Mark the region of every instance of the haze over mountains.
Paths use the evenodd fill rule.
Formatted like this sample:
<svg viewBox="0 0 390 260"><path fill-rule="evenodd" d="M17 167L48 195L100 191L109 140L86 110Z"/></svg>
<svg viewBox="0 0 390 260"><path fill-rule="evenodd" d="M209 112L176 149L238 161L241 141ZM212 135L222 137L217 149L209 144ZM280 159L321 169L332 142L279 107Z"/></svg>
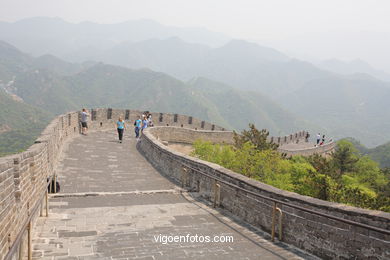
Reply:
<svg viewBox="0 0 390 260"><path fill-rule="evenodd" d="M72 64L50 55L34 58L17 50L12 46L4 42L0 42L0 62L1 74L0 89L7 102L0 102L1 115L0 126L4 131L0 134L0 143L4 144L9 139L21 138L28 142L32 141L31 137L27 131L25 138L14 132L25 124L40 123L41 127L45 125L50 117L67 111L78 110L82 107L116 107L186 114L211 121L230 129L243 129L251 122L268 129L275 134L284 134L310 127L310 124L288 112L266 97L258 93L251 93L234 89L226 85L203 78L194 79L187 83L176 79L166 74L148 69L141 69L137 70L99 63ZM40 120L28 117L23 111L31 106L36 114L42 115ZM14 117L14 113L7 113L9 108L21 108L14 111L21 111L19 117ZM20 123L15 125L14 118Z"/></svg>
<svg viewBox="0 0 390 260"><path fill-rule="evenodd" d="M303 57L308 60L326 60L330 59L347 60L353 61L357 59L367 61L389 74L390 72L390 53L388 49L390 42L389 22L384 22L376 24L372 23L373 18L363 17L371 12L373 8L381 9L380 4L374 5L370 2L362 1L371 7L366 10L362 9L360 15L355 14L355 17L350 19L342 11L344 21L351 21L355 18L364 23L359 26L355 20L354 30L347 30L343 29L342 20L337 23L339 28L335 30L304 32L296 34L292 36L288 36L278 40L269 41L269 44L274 47L287 52L296 57ZM344 1L343 3L347 9L356 11L355 6ZM373 27L369 30L365 30L364 27L369 24ZM382 10L384 12L382 18L388 17L385 14L387 8ZM327 19L326 23L331 20ZM382 26L382 30L378 28ZM327 5L327 2L322 3Z"/></svg>
<svg viewBox="0 0 390 260"><path fill-rule="evenodd" d="M21 97L26 103L48 110L52 114L94 106L126 107L149 110L190 114L233 129L244 129L249 122L255 122L260 127L269 128L275 135L287 133L294 130L309 129L313 133L320 131L335 139L352 136L369 146L378 145L390 140L390 113L387 100L390 100L390 83L378 79L387 79L387 74L358 63L345 64L335 61L315 65L311 63L291 58L277 50L241 40L231 40L227 36L201 29L187 29L163 26L151 21L135 21L112 25L87 23L71 24L59 19L47 18L33 18L14 23L0 23L0 39L13 44L23 51L40 57L34 58L21 52L4 42L0 44L0 77L3 81L3 88ZM10 86L6 86L10 81L15 81Z"/></svg>
<svg viewBox="0 0 390 260"><path fill-rule="evenodd" d="M343 61L335 59L331 59L318 62L317 61L316 65L323 69L331 71L337 73L347 75L361 73L367 74L375 77L381 80L390 82L390 74L385 72L386 71L376 69L371 66L366 62L360 59L349 61Z"/></svg>
<svg viewBox="0 0 390 260"><path fill-rule="evenodd" d="M22 50L35 56L40 56L46 54L53 54L61 58L74 61L79 61L78 54L82 53L84 56L90 52L108 49L120 43L128 41L140 41L153 38L160 39L176 36L186 41L190 42L206 44L212 46L218 46L227 42L230 38L223 34L209 31L203 28L183 28L163 25L151 20L143 19L114 24L100 24L89 22L84 22L77 24L69 23L59 18L36 17L21 20L14 23L0 22L0 39L9 43Z"/></svg>

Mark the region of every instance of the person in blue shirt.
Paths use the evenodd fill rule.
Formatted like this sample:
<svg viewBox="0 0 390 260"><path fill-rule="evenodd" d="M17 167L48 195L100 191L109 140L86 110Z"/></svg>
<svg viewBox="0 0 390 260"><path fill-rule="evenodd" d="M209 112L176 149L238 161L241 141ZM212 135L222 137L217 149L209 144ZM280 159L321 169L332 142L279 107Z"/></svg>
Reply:
<svg viewBox="0 0 390 260"><path fill-rule="evenodd" d="M143 132L148 126L148 121L146 117L147 116L145 116L142 122L142 131L140 132Z"/></svg>
<svg viewBox="0 0 390 260"><path fill-rule="evenodd" d="M125 128L126 130L124 119L123 121L122 117L119 117L119 118L116 124L117 125L117 129L119 138L119 142L122 143L123 135Z"/></svg>
<svg viewBox="0 0 390 260"><path fill-rule="evenodd" d="M139 138L141 127L142 129L142 123L141 116L139 116L137 120L134 122L136 138Z"/></svg>

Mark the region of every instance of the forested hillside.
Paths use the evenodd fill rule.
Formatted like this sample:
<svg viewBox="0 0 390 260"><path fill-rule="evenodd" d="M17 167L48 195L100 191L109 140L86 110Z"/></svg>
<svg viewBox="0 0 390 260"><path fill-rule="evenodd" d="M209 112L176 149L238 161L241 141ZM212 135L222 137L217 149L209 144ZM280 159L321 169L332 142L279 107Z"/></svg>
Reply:
<svg viewBox="0 0 390 260"><path fill-rule="evenodd" d="M350 141L359 151L362 155L366 155L370 157L372 159L379 163L382 168L390 168L390 142L383 144L373 148L368 148L363 145L357 140L353 138L346 138L346 140Z"/></svg>
<svg viewBox="0 0 390 260"><path fill-rule="evenodd" d="M224 84L212 81L205 78L194 79L189 82L180 81L166 74L146 69L135 70L101 63L74 64L65 62L55 57L49 56L34 58L19 51L6 43L2 42L0 46L0 66L5 68L1 77L1 89L7 92L8 97L13 97L19 100L18 104L31 106L37 108L36 113L40 111L46 111L44 115L52 116L69 111L78 110L83 107L91 108L98 107L128 108L153 111L178 113L190 115L210 121L230 129L242 129L250 122L254 122L260 127L269 129L274 135L285 134L311 127L310 124L283 109L268 98L258 93L254 93L234 89ZM31 134L27 139L32 140L38 132L26 132ZM0 107L5 112L6 102L1 102ZM7 122L0 121L1 125Z"/></svg>
<svg viewBox="0 0 390 260"><path fill-rule="evenodd" d="M11 153L19 152L29 146L34 142L35 138L43 129L48 123L49 119L52 115L47 112L26 104L20 101L17 101L0 89L0 156Z"/></svg>
<svg viewBox="0 0 390 260"><path fill-rule="evenodd" d="M212 48L197 44L189 44L177 38L172 38L164 40L153 39L136 43L124 43L96 55L95 59L132 68L147 67L170 74L182 79L199 76L222 82L241 90L251 90L268 97L287 110L323 127L326 134L336 139L348 136L354 136L370 147L380 144L385 140L390 140L390 114L386 102L390 96L390 83L378 80L366 74L339 75L319 68L309 63L293 59L273 49L242 41L234 40L219 48Z"/></svg>
<svg viewBox="0 0 390 260"><path fill-rule="evenodd" d="M315 127L308 130L319 131L334 139L350 136L354 136L370 147L378 145L390 140L390 113L385 101L390 95L390 83L378 80L372 76L387 79L386 75L371 68L362 62L343 64L339 62L325 63L318 67L308 62L294 59L275 49L241 40L232 40L222 35L205 30L183 29L163 26L151 21L134 21L121 24L103 25L89 23L71 24L59 19L43 18L35 18L12 23L0 23L0 38L5 39L15 44L23 50L36 55L48 54L31 63L36 67L38 62L41 70L48 70L52 73L71 76L85 70L96 62L121 66L137 70L144 68L168 74L184 82L201 77L223 83L239 90L258 92L260 96L268 98L289 112L309 121L315 125L321 126L321 129ZM46 83L58 85L58 92L66 94L66 87L68 83L46 74L42 84L49 88ZM72 99L65 102L59 102L56 111L79 105ZM49 55L59 56L70 61L84 62L93 60L93 63L74 64L70 65ZM20 71L2 67L0 74L8 74L9 70L16 73ZM348 74L355 71L369 73L373 75L362 74ZM34 78L32 84L41 84L39 78ZM25 45L25 39L31 40L34 44ZM341 75L334 72L345 73L349 75ZM37 103L45 103L43 99ZM245 122L251 121L248 117Z"/></svg>
<svg viewBox="0 0 390 260"><path fill-rule="evenodd" d="M323 126L328 134L336 138L341 138L347 136L352 136L358 139L363 143L371 147L390 140L390 111L388 108L390 97L390 88L388 84L381 81L362 78L353 78L341 76L333 79L327 78L310 81L302 88L289 95L285 95L281 100L285 107L290 107L291 111L301 115L315 124Z"/></svg>

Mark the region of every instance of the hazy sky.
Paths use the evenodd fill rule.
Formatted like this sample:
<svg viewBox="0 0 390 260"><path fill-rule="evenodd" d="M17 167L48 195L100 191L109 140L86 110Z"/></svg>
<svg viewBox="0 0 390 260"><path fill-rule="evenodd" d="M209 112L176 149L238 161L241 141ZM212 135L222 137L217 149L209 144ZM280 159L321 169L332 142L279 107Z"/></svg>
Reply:
<svg viewBox="0 0 390 260"><path fill-rule="evenodd" d="M102 23L113 23L136 19L145 18L153 19L166 25L206 27L211 30L225 33L233 37L253 40L273 46L283 50L309 57L322 58L338 58L345 59L362 58L384 69L390 62L385 60L390 56L382 57L381 53L390 41L390 0L239 0L109 0L0 0L0 21L14 21L24 18L38 16L60 17L71 22L90 21ZM349 46L362 44L361 49L354 46L353 50L349 50ZM341 46L335 46L334 41L339 41ZM318 41L310 42L314 36ZM340 38L333 38L336 33ZM367 48L376 49L368 52ZM369 37L375 39L365 39Z"/></svg>

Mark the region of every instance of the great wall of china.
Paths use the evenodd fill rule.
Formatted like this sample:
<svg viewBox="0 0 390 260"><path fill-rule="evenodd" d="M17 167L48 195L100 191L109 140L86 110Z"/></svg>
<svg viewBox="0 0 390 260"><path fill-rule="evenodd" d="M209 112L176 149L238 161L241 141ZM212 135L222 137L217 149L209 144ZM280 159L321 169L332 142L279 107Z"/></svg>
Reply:
<svg viewBox="0 0 390 260"><path fill-rule="evenodd" d="M174 182L179 184L186 190L193 192L253 226L261 228L286 243L290 244L324 259L364 259L368 258L388 259L390 244L390 214L382 212L361 209L341 204L324 201L281 190L250 179L214 164L185 155L167 146L165 142L189 144L199 138L218 143L232 143L232 133L218 126L192 117L174 114L151 113L156 126L145 131L137 145L138 149L155 168ZM0 158L0 259L21 259L24 255L31 259L32 247L31 243L32 229L38 218L50 212L47 190L48 184L47 179L54 177L64 146L74 138L79 136L80 129L78 111L56 117L42 133L35 143L24 152ZM120 115L132 123L141 112L132 110L108 109L93 109L88 127L93 131L102 131L113 129L115 121ZM307 155L315 153L324 154L331 152L334 148L334 142L323 146L297 150L283 150L283 144L304 142L306 132L300 132L289 136L271 139L281 145L280 151L291 155L300 154Z"/></svg>

